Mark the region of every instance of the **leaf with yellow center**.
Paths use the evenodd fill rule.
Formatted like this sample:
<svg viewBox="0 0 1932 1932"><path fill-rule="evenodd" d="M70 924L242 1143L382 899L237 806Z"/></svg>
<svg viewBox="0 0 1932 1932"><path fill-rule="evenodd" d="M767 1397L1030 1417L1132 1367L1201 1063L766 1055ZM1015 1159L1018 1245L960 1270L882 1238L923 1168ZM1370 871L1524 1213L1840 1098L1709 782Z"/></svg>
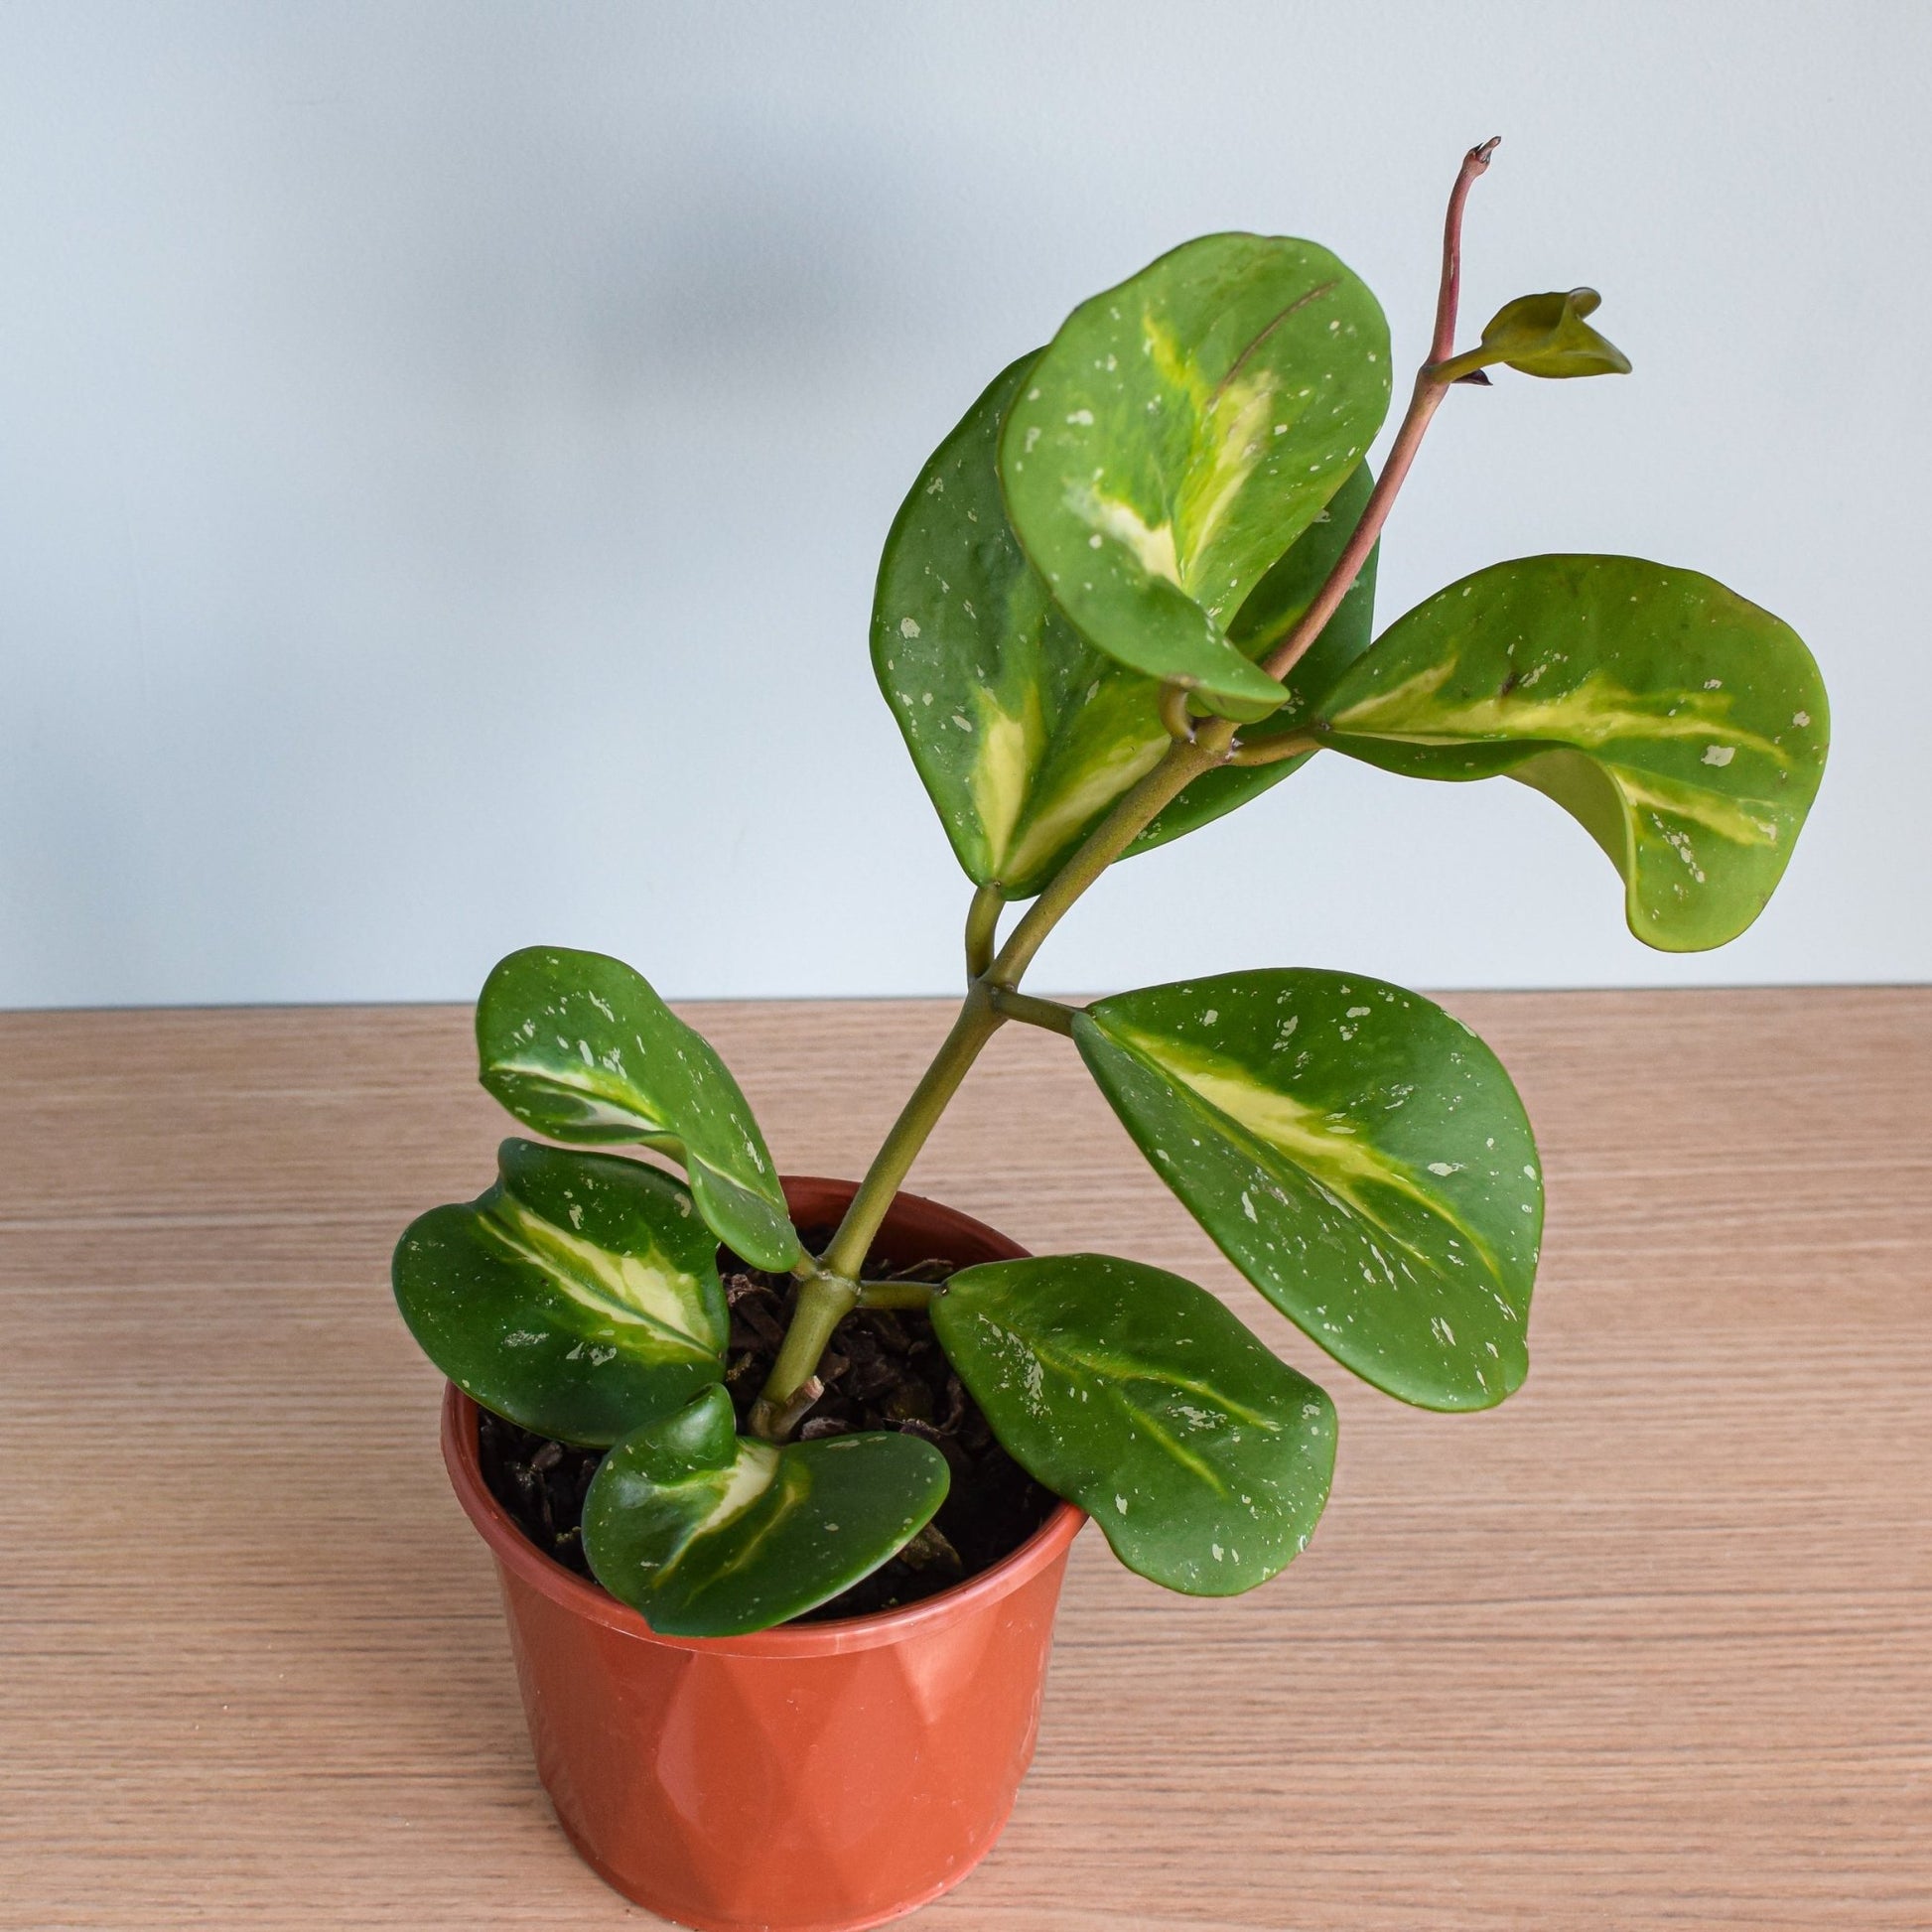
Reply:
<svg viewBox="0 0 1932 1932"><path fill-rule="evenodd" d="M1461 780L1506 773L1553 798L1582 822L1623 875L1630 931L1661 950L1698 950L1725 943L1750 925L1781 877L1822 776L1829 737L1828 701L1816 666L1802 641L1780 621L1702 574L1628 558L1557 555L1499 564L1452 585L1397 621L1336 682L1320 705L1319 736L1350 756L1411 776Z"/></svg>
<svg viewBox="0 0 1932 1932"><path fill-rule="evenodd" d="M885 549L874 610L871 650L878 679L962 867L978 885L999 884L1010 899L1035 894L1097 820L1162 758L1170 741L1159 712L1161 684L1094 648L1071 626L1021 548L1008 521L996 464L1000 423L1035 359L1029 356L1002 374L934 454L905 499ZM1369 475L1358 467L1308 530L1272 567L1235 622L1235 647L1255 657L1274 644L1314 595L1367 502ZM1372 568L1336 614L1289 684L1280 719L1305 724L1333 678L1370 640ZM1291 774L1298 759L1272 765L1219 768L1200 777L1143 834L1138 850L1205 823Z"/></svg>
<svg viewBox="0 0 1932 1932"><path fill-rule="evenodd" d="M1418 996L1364 977L1304 969L1237 974L1147 989L1100 1001L1076 1017L1073 1036L1104 1094L1162 1176L1248 1280L1332 1355L1376 1386L1428 1408L1472 1410L1502 1401L1527 1372L1525 1332L1541 1229L1542 1195L1534 1139L1515 1090L1491 1052L1451 1016Z"/></svg>
<svg viewBox="0 0 1932 1932"><path fill-rule="evenodd" d="M395 1250L392 1275L398 1306L413 1334L442 1372L485 1408L539 1434L577 1444L606 1444L675 1409L722 1376L729 1321L716 1264L716 1239L675 1177L631 1160L556 1149L512 1138L500 1147L498 1183L473 1202L433 1208L408 1227Z"/></svg>
<svg viewBox="0 0 1932 1932"><path fill-rule="evenodd" d="M479 1000L476 1023L482 1084L519 1120L540 1133L574 1143L644 1145L683 1164L698 1210L718 1237L756 1266L782 1272L801 1254L772 1159L743 1094L719 1055L699 1034L675 1016L634 968L606 955L564 948L532 947L510 954L493 968Z"/></svg>
<svg viewBox="0 0 1932 1932"><path fill-rule="evenodd" d="M1271 1353L1214 1296L1179 1277L1134 1262L1087 1253L985 1264L956 1274L931 1306L933 1327L947 1356L1011 1454L1039 1482L1090 1512L1125 1565L1167 1587L1201 1595L1232 1595L1268 1581L1305 1549L1326 1500L1334 1456L1335 1415L1325 1392Z"/></svg>
<svg viewBox="0 0 1932 1932"><path fill-rule="evenodd" d="M628 1435L600 1464L585 1501L584 1551L600 1582L665 1635L724 1636L764 1629L817 1607L879 1568L925 1526L948 1493L949 1467L937 1449L914 1435L886 1432L856 1434L777 1447L736 1435L733 1405L723 1386L712 1386L679 1413Z"/></svg>
<svg viewBox="0 0 1932 1932"><path fill-rule="evenodd" d="M1242 604L1360 467L1389 404L1389 343L1374 296L1333 254L1306 241L1248 234L1216 234L1188 243L1075 310L1015 394L1000 442L1001 477L1015 533L1075 628L1098 650L1153 678L1184 685L1206 709L1244 720L1263 718L1284 704L1284 692L1231 637Z"/></svg>

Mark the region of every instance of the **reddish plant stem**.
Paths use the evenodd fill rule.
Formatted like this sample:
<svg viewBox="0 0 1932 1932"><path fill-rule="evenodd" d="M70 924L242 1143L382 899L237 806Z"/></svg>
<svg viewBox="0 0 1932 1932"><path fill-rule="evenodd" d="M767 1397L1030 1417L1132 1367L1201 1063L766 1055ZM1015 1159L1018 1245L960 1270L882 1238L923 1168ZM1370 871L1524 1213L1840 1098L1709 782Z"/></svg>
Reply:
<svg viewBox="0 0 1932 1932"><path fill-rule="evenodd" d="M1458 307L1462 217L1469 188L1486 169L1500 137L1493 137L1465 155L1450 195L1445 224L1444 253L1435 327L1429 358L1419 371L1409 407L1362 517L1317 596L1289 634L1262 663L1270 675L1283 679L1320 634L1365 565L1416 456L1429 425L1449 386L1437 368L1451 355Z"/></svg>
<svg viewBox="0 0 1932 1932"><path fill-rule="evenodd" d="M1446 360L1452 354L1459 297L1461 234L1464 205L1473 182L1484 173L1501 137L1492 137L1466 154L1450 195L1445 223L1444 256L1435 328L1429 360L1436 364Z"/></svg>

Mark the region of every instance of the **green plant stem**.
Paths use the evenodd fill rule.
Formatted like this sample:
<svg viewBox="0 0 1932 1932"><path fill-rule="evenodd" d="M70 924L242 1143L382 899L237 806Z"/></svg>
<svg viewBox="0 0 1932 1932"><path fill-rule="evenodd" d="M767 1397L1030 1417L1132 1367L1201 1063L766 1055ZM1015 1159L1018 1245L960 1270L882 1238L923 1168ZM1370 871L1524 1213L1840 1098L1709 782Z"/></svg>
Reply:
<svg viewBox="0 0 1932 1932"><path fill-rule="evenodd" d="M984 974L975 980L946 1038L886 1139L820 1265L827 1274L856 1279L871 1243L915 1157L979 1051L1007 1017L995 1005L996 994L1011 995L1045 937L1085 890L1129 847L1138 833L1195 777L1225 760L1234 728L1223 720L1213 720L1187 745L1175 743L1158 765L1122 796L1040 894Z"/></svg>
<svg viewBox="0 0 1932 1932"><path fill-rule="evenodd" d="M1459 381L1467 381L1502 360L1501 352L1486 350L1479 345L1462 353L1432 365L1433 373L1444 386Z"/></svg>
<svg viewBox="0 0 1932 1932"><path fill-rule="evenodd" d="M1164 759L1117 801L1032 906L991 965L974 979L949 1033L890 1131L813 1274L802 1283L790 1326L750 1420L754 1433L781 1440L834 1329L861 1298L858 1280L867 1253L910 1167L980 1050L1006 1019L995 998L1010 998L1038 947L1066 910L1188 782L1226 759L1235 728L1223 719L1208 720L1190 744L1173 743Z"/></svg>
<svg viewBox="0 0 1932 1932"><path fill-rule="evenodd" d="M823 1394L823 1385L815 1373L810 1373L783 1403L776 1403L761 1394L752 1407L748 1425L754 1436L773 1444L782 1444Z"/></svg>
<svg viewBox="0 0 1932 1932"><path fill-rule="evenodd" d="M888 1281L861 1284L858 1307L870 1310L922 1310L927 1308L937 1291L937 1284L912 1281Z"/></svg>
<svg viewBox="0 0 1932 1932"><path fill-rule="evenodd" d="M1226 720L1205 721L1190 743L1175 742L1157 765L1125 792L1035 900L995 958L987 976L994 985L1014 989L1049 933L1080 896L1127 850L1142 830L1197 776L1225 761L1234 729Z"/></svg>
<svg viewBox="0 0 1932 1932"><path fill-rule="evenodd" d="M1068 1036L1072 1035L1074 1018L1079 1009L1054 1001L1034 997L1009 988L992 987L990 996L995 1009L1005 1017Z"/></svg>
<svg viewBox="0 0 1932 1932"><path fill-rule="evenodd" d="M981 1048L1005 1021L993 1006L984 980L972 985L946 1037L889 1133L821 1260L821 1269L851 1288L860 1274L867 1252L912 1163ZM782 1351L766 1393L777 1398L788 1392L778 1386L778 1370L785 1360Z"/></svg>
<svg viewBox="0 0 1932 1932"><path fill-rule="evenodd" d="M1230 753L1228 762L1237 766L1250 767L1278 762L1322 749L1318 738L1307 735L1296 735L1284 738L1265 739L1251 743L1237 743Z"/></svg>
<svg viewBox="0 0 1932 1932"><path fill-rule="evenodd" d="M997 927L1006 902L1002 888L996 882L979 886L969 907L965 931L966 972L969 981L980 978L991 963L997 942Z"/></svg>
<svg viewBox="0 0 1932 1932"><path fill-rule="evenodd" d="M801 1285L794 1310L773 1366L748 1420L753 1434L770 1441L781 1441L787 1430L778 1423L805 1385L813 1379L820 1358L835 1329L859 1302L858 1284L821 1273Z"/></svg>

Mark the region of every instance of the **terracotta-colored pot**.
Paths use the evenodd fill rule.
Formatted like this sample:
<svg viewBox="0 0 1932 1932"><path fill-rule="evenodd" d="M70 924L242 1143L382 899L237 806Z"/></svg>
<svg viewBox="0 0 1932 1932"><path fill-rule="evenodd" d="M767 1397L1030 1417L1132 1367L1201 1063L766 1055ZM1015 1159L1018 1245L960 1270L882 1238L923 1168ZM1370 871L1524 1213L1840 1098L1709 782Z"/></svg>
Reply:
<svg viewBox="0 0 1932 1932"><path fill-rule="evenodd" d="M492 1497L481 1476L476 1405L452 1387L444 1404L442 1448L458 1497L495 1557L537 1768L565 1832L588 1863L622 1894L662 1915L709 1932L859 1932L911 1910L957 1884L988 1852L1004 1826L1033 1755L1051 1631L1068 1550L1086 1517L1066 1503L1004 1562L953 1589L896 1611L719 1639L657 1636L637 1613L536 1550ZM874 1249L897 1264L943 1256L962 1265L1025 1253L989 1227L936 1203L901 1193ZM850 1182L787 1178L787 1199L799 1225L834 1224L854 1191Z"/></svg>

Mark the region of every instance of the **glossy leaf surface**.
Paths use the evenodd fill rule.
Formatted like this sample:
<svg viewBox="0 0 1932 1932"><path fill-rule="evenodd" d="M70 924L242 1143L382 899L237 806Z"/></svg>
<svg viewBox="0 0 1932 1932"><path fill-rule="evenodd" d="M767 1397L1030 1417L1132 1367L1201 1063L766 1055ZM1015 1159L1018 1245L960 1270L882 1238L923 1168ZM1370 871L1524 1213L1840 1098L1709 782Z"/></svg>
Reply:
<svg viewBox="0 0 1932 1932"><path fill-rule="evenodd" d="M722 1385L714 1385L676 1415L625 1437L600 1464L586 1499L583 1544L594 1573L609 1590L640 1611L655 1631L694 1636L741 1634L773 1626L825 1602L884 1564L927 1523L945 1497L950 1475L941 1452L918 1437L895 1433L857 1434L778 1447L736 1436L733 1405Z"/></svg>
<svg viewBox="0 0 1932 1932"><path fill-rule="evenodd" d="M1170 740L1159 714L1160 684L1091 647L1066 620L1011 530L999 482L996 450L1003 416L1037 358L1029 355L999 376L927 463L902 506L885 548L874 610L871 648L876 674L962 867L977 885L1000 884L1011 899L1033 896L1112 803L1161 759ZM1273 645L1313 598L1366 502L1370 477L1362 465L1256 589L1230 634L1250 657ZM1311 702L1370 641L1372 564L1290 682L1282 717L1307 719ZM1138 844L1150 847L1217 816L1297 768L1286 760L1278 766L1209 772L1162 815Z"/></svg>
<svg viewBox="0 0 1932 1932"><path fill-rule="evenodd" d="M512 1138L499 1149L499 1180L475 1202L433 1208L408 1227L395 1250L391 1275L398 1305L412 1333L440 1370L483 1407L539 1434L580 1445L608 1445L647 1421L671 1414L723 1373L729 1314L715 1262L716 1242L680 1181L636 1161L555 1149Z"/></svg>
<svg viewBox="0 0 1932 1932"><path fill-rule="evenodd" d="M1096 647L1145 674L1188 686L1209 708L1241 719L1262 717L1282 703L1282 689L1227 639L1227 627L1267 571L1310 526L1361 461L1387 410L1390 365L1386 326L1372 294L1338 259L1311 242L1223 233L1192 241L1074 311L1015 397L1001 440L1001 473L1013 528L1074 625Z"/></svg>
<svg viewBox="0 0 1932 1932"><path fill-rule="evenodd" d="M1162 1270L1101 1255L1068 1255L986 1264L957 1273L931 1307L941 1346L1010 1452L1040 1482L1089 1511L1127 1567L1171 1588L1203 1595L1234 1594L1269 1580L1304 1550L1327 1498L1335 1449L1335 1415L1326 1393L1279 1359L1208 1292Z"/></svg>
<svg viewBox="0 0 1932 1932"><path fill-rule="evenodd" d="M1557 800L1592 834L1625 879L1628 927L1639 940L1670 951L1722 945L1751 924L1781 876L1823 774L1829 719L1823 684L1807 648L1785 623L1701 574L1622 557L1544 556L1496 565L1449 587L1396 621L1346 674L1323 705L1328 742L1354 757L1412 776L1462 780L1506 772Z"/></svg>
<svg viewBox="0 0 1932 1932"><path fill-rule="evenodd" d="M1528 1372L1525 1332L1541 1231L1542 1197L1534 1139L1519 1098L1493 1053L1458 1022L1421 997L1364 977L1304 969L1246 973L1145 989L1095 1003L1074 1021L1074 1039L1105 1095L1157 1171L1243 1274L1325 1350L1377 1387L1428 1408L1476 1410L1502 1401Z"/></svg>
<svg viewBox="0 0 1932 1932"><path fill-rule="evenodd" d="M1525 374L1548 378L1573 378L1630 372L1629 359L1584 320L1600 306L1600 295L1590 288L1579 289L1526 296L1510 302L1493 317L1482 333L1480 352L1456 359L1476 365L1502 363Z"/></svg>
<svg viewBox="0 0 1932 1932"><path fill-rule="evenodd" d="M761 1268L784 1271L801 1255L774 1167L746 1100L724 1063L704 1038L672 1014L641 975L619 960L591 952L537 946L512 953L491 970L477 1007L477 1029L482 1082L519 1121L554 1139L587 1144L641 1144L671 1155L684 1165L698 1209L712 1230L745 1259Z"/></svg>

